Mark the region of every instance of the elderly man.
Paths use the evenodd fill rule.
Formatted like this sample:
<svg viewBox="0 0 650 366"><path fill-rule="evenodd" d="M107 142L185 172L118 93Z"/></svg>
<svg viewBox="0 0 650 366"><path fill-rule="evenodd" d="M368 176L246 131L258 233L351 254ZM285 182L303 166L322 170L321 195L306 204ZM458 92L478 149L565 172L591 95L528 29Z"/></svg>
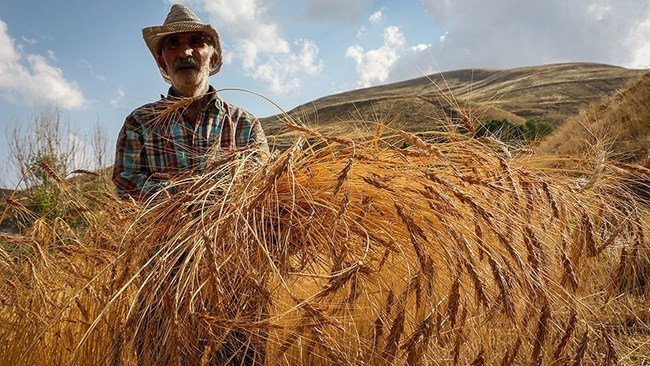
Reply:
<svg viewBox="0 0 650 366"><path fill-rule="evenodd" d="M223 153L248 147L260 158L268 154L268 144L258 119L245 111L221 100L213 87L209 85L208 78L219 71L222 64L220 37L215 28L208 24L203 24L197 16L184 6L176 4L171 9L163 25L143 28L143 37L156 62L164 80L171 84L167 97L136 109L127 117L118 137L113 177L118 193L122 197L143 200L166 188L168 179L179 174L199 174L205 171L210 158ZM259 335L256 340L248 333L233 331L219 349L212 349L210 355L203 355L209 359L210 365L261 365L264 361L264 334ZM138 364L165 364L166 360L158 359L156 345L146 345L138 340ZM163 337L164 329L157 329L148 315L144 313L142 326L144 332L159 331ZM199 364L199 359L182 359L182 364ZM183 106L171 114L176 106ZM207 338L198 343L208 343ZM199 349L206 344L196 344Z"/></svg>
<svg viewBox="0 0 650 366"><path fill-rule="evenodd" d="M259 120L247 112L221 100L213 87L208 84L208 77L220 71L222 63L220 36L213 26L204 23L184 5L175 4L171 9L163 25L143 28L143 37L156 62L164 80L171 84L167 97L136 109L127 117L118 137L113 177L118 193L121 197L132 197L137 200L142 200L165 188L168 178L181 173L202 173L209 152L221 153L238 148L255 145L262 154L268 153L268 145ZM193 98L193 102L174 113L164 116L160 113L181 98Z"/></svg>

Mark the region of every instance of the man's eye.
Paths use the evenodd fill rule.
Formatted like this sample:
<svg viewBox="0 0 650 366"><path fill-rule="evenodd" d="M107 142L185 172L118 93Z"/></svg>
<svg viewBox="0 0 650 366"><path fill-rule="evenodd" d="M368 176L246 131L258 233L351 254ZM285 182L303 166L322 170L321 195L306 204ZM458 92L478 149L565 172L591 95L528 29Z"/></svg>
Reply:
<svg viewBox="0 0 650 366"><path fill-rule="evenodd" d="M165 47L175 47L177 46L179 42L177 38L176 37L172 37L165 40Z"/></svg>
<svg viewBox="0 0 650 366"><path fill-rule="evenodd" d="M193 46L202 46L205 42L205 41L204 37L200 36L192 36L190 40L190 44Z"/></svg>

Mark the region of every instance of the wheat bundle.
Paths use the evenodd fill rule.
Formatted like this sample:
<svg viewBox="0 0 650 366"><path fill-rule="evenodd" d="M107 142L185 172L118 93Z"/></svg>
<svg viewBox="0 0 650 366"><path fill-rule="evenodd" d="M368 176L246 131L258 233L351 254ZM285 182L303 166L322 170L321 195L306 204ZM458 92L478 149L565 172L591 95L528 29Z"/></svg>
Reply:
<svg viewBox="0 0 650 366"><path fill-rule="evenodd" d="M241 151L213 163L208 173L175 179L173 196L162 190L143 206L116 201L110 197L92 197L100 207L93 210L80 234L51 225L12 240L25 247L20 255L3 251L3 277L0 342L7 364L130 364L141 358L146 365L207 364L226 359L265 358L266 364L298 365L471 364L615 364L622 346L611 337L611 327L599 320L606 302L629 290L644 291L642 270L647 246L643 221L648 211L634 202L624 188L619 169L602 161L551 161L530 156L511 157L497 145L455 134L441 134L434 145L408 133L374 134L352 138L329 137L297 125L287 125L301 135L294 145L262 168L255 163L251 151ZM70 192L70 201L79 207L78 193Z"/></svg>

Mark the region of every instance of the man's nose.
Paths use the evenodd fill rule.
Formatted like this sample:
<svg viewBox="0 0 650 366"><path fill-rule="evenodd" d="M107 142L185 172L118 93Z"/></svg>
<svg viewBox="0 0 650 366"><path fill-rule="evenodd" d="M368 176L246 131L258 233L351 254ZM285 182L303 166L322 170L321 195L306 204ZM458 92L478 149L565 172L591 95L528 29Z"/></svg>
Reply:
<svg viewBox="0 0 650 366"><path fill-rule="evenodd" d="M188 44L187 43L183 43L182 45L181 43L181 54L184 56L192 56L193 52L193 48Z"/></svg>

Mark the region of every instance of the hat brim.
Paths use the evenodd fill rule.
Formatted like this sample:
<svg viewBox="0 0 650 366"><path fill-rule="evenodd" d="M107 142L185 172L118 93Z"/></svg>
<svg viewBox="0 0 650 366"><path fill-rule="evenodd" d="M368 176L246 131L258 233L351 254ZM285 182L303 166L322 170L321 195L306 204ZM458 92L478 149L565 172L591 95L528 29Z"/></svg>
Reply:
<svg viewBox="0 0 650 366"><path fill-rule="evenodd" d="M186 32L204 32L213 38L215 50L219 56L218 61L212 68L210 72L210 77L220 71L222 65L221 46L219 35L215 28L209 24L199 24L192 22L176 22L165 25L148 27L142 30L144 40L152 55L156 63L163 78L166 82L171 84L171 80L168 74L159 64L158 59L162 39L168 35Z"/></svg>

